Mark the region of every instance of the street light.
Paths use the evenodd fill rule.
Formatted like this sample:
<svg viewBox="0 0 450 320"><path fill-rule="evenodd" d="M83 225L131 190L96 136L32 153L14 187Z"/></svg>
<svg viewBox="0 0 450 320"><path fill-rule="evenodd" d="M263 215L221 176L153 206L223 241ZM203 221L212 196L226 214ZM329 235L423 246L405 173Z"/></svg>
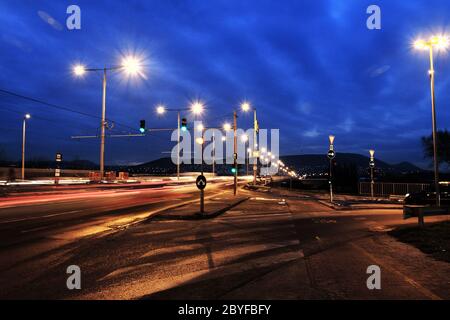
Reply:
<svg viewBox="0 0 450 320"><path fill-rule="evenodd" d="M203 113L204 109L204 104L199 101L194 101L191 105L190 107L192 112L196 115Z"/></svg>
<svg viewBox="0 0 450 320"><path fill-rule="evenodd" d="M247 112L249 111L251 107L250 103L247 102L243 102L241 105L241 107L242 111Z"/></svg>
<svg viewBox="0 0 450 320"><path fill-rule="evenodd" d="M333 194L332 175L332 163L335 156L334 146L335 136L331 135L329 135L329 140L330 144L329 149L327 156L329 159L329 176L330 196L330 202L333 203Z"/></svg>
<svg viewBox="0 0 450 320"><path fill-rule="evenodd" d="M374 172L375 164L374 157L375 151L373 150L369 150L370 158L369 164L371 177L371 195L373 201L374 195Z"/></svg>
<svg viewBox="0 0 450 320"><path fill-rule="evenodd" d="M31 115L27 113L27 114L24 115L23 123L22 142L22 167L21 174L22 180L25 180L25 152L26 134L26 121L31 118Z"/></svg>
<svg viewBox="0 0 450 320"><path fill-rule="evenodd" d="M107 124L106 117L106 93L107 75L107 71L123 71L128 77L139 75L142 77L145 77L142 70L142 61L138 57L132 56L125 56L122 60L120 65L116 66L101 68L86 68L84 65L78 64L73 67L73 72L75 76L80 77L84 76L88 72L95 72L99 71L103 72L102 87L103 92L102 97L101 133L100 156L100 175L102 180L104 176L104 168L105 146L105 136Z"/></svg>
<svg viewBox="0 0 450 320"><path fill-rule="evenodd" d="M223 126L224 131L230 131L232 128L231 124L229 123L225 123Z"/></svg>
<svg viewBox="0 0 450 320"><path fill-rule="evenodd" d="M196 115L203 113L204 109L204 104L198 100L191 103L188 108L184 108L172 109L167 108L163 105L156 106L156 110L157 114L162 115L168 112L177 112L177 179L180 180L180 149L181 131L187 131L187 128L185 124L186 120L185 118L181 119L181 112L186 111L190 111ZM196 128L202 131L204 126L201 124Z"/></svg>
<svg viewBox="0 0 450 320"><path fill-rule="evenodd" d="M433 147L434 168L436 199L436 205L440 207L439 172L437 154L437 129L436 118L435 95L435 73L433 55L433 48L436 48L438 50L444 50L448 48L449 44L449 39L445 36L432 36L429 40L425 40L421 39L415 41L413 45L415 49L420 50L425 50L429 51L430 68L429 72L430 80L431 100L432 114L432 125Z"/></svg>
<svg viewBox="0 0 450 320"><path fill-rule="evenodd" d="M158 105L156 109L157 113L157 114L161 115L165 114L166 110L165 106L161 105Z"/></svg>
<svg viewBox="0 0 450 320"><path fill-rule="evenodd" d="M204 128L203 124L198 124L197 127L197 131L202 132L203 132Z"/></svg>

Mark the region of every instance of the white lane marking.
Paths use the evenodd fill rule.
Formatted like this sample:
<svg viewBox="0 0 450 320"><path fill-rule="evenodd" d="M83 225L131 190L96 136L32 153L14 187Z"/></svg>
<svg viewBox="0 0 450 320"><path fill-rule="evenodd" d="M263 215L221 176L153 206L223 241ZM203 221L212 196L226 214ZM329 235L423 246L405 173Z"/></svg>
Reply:
<svg viewBox="0 0 450 320"><path fill-rule="evenodd" d="M49 218L51 217L65 215L80 212L84 210L75 210L73 211L65 212L47 215L42 216L30 217L19 219L11 220L0 222L0 224L7 224L17 222L32 220L40 219L45 218Z"/></svg>

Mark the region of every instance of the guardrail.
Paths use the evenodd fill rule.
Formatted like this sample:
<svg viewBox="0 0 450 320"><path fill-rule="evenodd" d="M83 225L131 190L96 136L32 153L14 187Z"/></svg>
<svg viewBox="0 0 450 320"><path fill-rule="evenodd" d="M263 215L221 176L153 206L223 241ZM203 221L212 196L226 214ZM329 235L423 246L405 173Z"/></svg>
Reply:
<svg viewBox="0 0 450 320"><path fill-rule="evenodd" d="M386 197L394 195L405 195L409 193L413 193L430 190L430 184L408 183L385 183L376 182L374 185L374 196L384 196ZM371 195L371 182L360 182L358 188L359 186L359 195Z"/></svg>

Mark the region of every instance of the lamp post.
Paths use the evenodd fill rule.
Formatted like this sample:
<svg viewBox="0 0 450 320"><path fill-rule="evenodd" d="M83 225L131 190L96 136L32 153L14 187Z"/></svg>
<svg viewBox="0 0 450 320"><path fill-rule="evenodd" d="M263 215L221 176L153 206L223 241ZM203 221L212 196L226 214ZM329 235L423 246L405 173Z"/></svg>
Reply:
<svg viewBox="0 0 450 320"><path fill-rule="evenodd" d="M101 71L103 75L102 78L102 101L101 126L100 159L100 176L102 180L104 176L105 141L105 136L107 124L106 117L106 97L107 75L107 71L124 71L128 76L132 76L139 75L143 76L142 68L142 64L137 57L128 56L124 58L119 66L115 66L102 68L87 68L82 65L76 65L73 69L74 74L78 77L84 76L86 72L96 72Z"/></svg>
<svg viewBox="0 0 450 320"><path fill-rule="evenodd" d="M329 159L329 177L330 197L330 202L333 203L333 187L332 178L333 174L332 169L332 164L333 160L335 157L334 144L335 136L331 135L329 137L330 147L329 145L329 150L327 155Z"/></svg>
<svg viewBox="0 0 450 320"><path fill-rule="evenodd" d="M374 157L375 151L373 150L371 150L369 151L370 155L370 160L369 165L370 169L371 181L371 195L372 201L374 198L374 172L375 164Z"/></svg>
<svg viewBox="0 0 450 320"><path fill-rule="evenodd" d="M431 96L432 118L432 127L433 147L434 169L434 174L436 197L436 205L440 207L439 173L438 169L437 148L437 128L436 119L435 96L435 74L433 54L433 48L436 48L438 50L442 49L446 49L449 45L449 41L447 37L438 36L434 36L427 40L422 40L420 39L414 42L415 49L421 50L425 50L429 51L430 71L429 69L430 83Z"/></svg>
<svg viewBox="0 0 450 320"><path fill-rule="evenodd" d="M22 141L22 161L21 176L22 180L25 180L25 152L26 134L26 124L27 120L31 118L31 116L30 114L26 114L23 119Z"/></svg>
<svg viewBox="0 0 450 320"><path fill-rule="evenodd" d="M202 113L204 109L204 105L200 102L196 101L191 104L189 108L171 109L166 108L164 105L157 105L156 110L157 114L162 115L166 113L167 112L176 112L177 114L177 180L181 179L180 178L180 148L181 126L181 112L186 111L191 111L193 114L198 115Z"/></svg>

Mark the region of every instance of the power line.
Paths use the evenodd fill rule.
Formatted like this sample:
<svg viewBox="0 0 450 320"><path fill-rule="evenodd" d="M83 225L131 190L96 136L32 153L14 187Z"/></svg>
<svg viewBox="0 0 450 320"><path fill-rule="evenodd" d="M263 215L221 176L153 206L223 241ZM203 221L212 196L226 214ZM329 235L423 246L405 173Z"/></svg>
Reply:
<svg viewBox="0 0 450 320"><path fill-rule="evenodd" d="M3 89L0 88L0 92L19 98L26 100L44 105L49 107L68 112L70 112L89 117L102 120L101 119L101 117L97 116L70 108L64 106L58 105L52 103L46 102L42 100L34 98L20 94ZM129 129L136 130L136 129L129 126L113 120L111 119L106 119L118 125L129 128Z"/></svg>

